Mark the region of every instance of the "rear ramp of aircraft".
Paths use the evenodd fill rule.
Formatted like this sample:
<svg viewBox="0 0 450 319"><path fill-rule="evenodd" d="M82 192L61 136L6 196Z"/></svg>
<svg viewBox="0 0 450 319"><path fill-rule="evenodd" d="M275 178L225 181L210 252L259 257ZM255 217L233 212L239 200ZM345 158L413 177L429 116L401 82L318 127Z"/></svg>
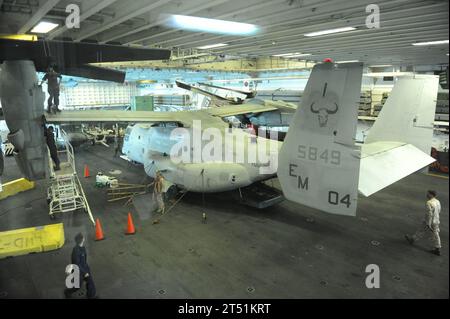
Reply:
<svg viewBox="0 0 450 319"><path fill-rule="evenodd" d="M431 138L437 91L437 79L428 77L400 80L392 92L366 142L362 147L355 145L355 140L363 67L361 63L336 64L330 63L315 65L308 82L301 105L296 111L286 139L280 152L278 175L285 197L292 201L333 214L349 216L356 216L358 193L368 196L421 169L435 161L428 154L431 149Z"/></svg>

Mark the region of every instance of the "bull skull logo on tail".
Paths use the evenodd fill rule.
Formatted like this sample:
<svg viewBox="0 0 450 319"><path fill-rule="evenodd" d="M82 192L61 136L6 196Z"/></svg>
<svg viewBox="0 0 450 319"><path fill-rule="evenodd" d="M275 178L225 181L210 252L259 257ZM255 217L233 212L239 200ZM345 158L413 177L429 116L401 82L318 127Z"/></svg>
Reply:
<svg viewBox="0 0 450 319"><path fill-rule="evenodd" d="M318 114L318 118L320 127L326 127L328 123L329 117L329 115L333 115L337 113L339 109L339 108L338 104L334 102L330 102L330 101L331 100L326 98L327 88L328 83L325 83L325 85L320 103L313 102L311 105L310 109L312 113L317 114ZM317 104L322 104L318 106L317 105Z"/></svg>

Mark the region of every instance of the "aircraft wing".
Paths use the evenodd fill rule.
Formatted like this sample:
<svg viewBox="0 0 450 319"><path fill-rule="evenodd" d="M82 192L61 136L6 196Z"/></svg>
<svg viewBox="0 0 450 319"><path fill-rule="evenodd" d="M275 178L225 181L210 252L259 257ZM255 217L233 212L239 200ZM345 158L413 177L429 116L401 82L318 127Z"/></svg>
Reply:
<svg viewBox="0 0 450 319"><path fill-rule="evenodd" d="M235 89L228 88L214 85L205 83L199 83L199 85L219 89L226 91L234 92L243 95L245 95L247 99L255 98L256 94L256 92L254 91L246 91Z"/></svg>
<svg viewBox="0 0 450 319"><path fill-rule="evenodd" d="M207 110L207 112L214 116L219 117L226 117L246 114L267 112L278 110L280 109L274 105L267 105L263 106L254 104L243 104L243 105L223 107L219 108L212 108Z"/></svg>
<svg viewBox="0 0 450 319"><path fill-rule="evenodd" d="M295 113L296 109L297 111L298 106L293 103L286 102L282 101L278 101L264 100L266 106L272 106L277 108L280 112L285 113Z"/></svg>
<svg viewBox="0 0 450 319"><path fill-rule="evenodd" d="M176 85L180 88L202 95L206 96L212 99L213 103L219 106L230 104L235 105L240 105L245 100L243 99L237 99L224 97L219 95L200 88L194 86L180 81L176 81Z"/></svg>
<svg viewBox="0 0 450 319"><path fill-rule="evenodd" d="M45 114L46 122L55 124L66 123L78 123L101 122L124 123L124 122L135 123L154 123L167 122L182 123L184 127L188 127L192 125L192 120L196 120L212 121L216 117L221 118L236 115L248 114L265 112L277 110L277 107L269 106L252 105L229 106L218 108L213 108L195 111L163 112L139 111L134 112L130 111L91 110L83 111L65 111L55 114ZM222 122L219 118L216 120Z"/></svg>
<svg viewBox="0 0 450 319"><path fill-rule="evenodd" d="M175 115L179 112L156 112L138 111L134 112L128 111L109 111L102 110L98 111L94 110L88 110L86 111L65 111L55 114L45 114L46 121L49 123L78 123L101 122L111 122L115 123L128 122L142 123L173 122L181 122L179 118Z"/></svg>

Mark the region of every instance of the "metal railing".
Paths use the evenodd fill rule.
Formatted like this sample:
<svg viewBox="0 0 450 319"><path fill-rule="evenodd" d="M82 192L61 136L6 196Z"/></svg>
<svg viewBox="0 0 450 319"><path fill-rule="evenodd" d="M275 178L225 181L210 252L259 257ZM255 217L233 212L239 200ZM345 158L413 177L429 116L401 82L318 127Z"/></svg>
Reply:
<svg viewBox="0 0 450 319"><path fill-rule="evenodd" d="M83 188L76 172L74 150L69 141L67 133L63 130L60 131L64 141L65 150L57 152L59 154L63 154L66 160L60 162L61 171L55 171L53 167L53 162L51 158L50 150L48 149L50 175L50 181L48 191L48 198L50 211L49 213L52 218L54 214L70 212L80 209L84 209L89 216L91 221L95 226L95 222Z"/></svg>

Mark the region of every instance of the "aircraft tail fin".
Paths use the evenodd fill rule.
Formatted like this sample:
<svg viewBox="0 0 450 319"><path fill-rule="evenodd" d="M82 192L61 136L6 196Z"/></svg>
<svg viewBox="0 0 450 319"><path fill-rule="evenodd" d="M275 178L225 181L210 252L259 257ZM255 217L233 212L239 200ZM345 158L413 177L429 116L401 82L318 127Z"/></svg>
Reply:
<svg viewBox="0 0 450 319"><path fill-rule="evenodd" d="M407 176L418 171L436 161L430 156L438 88L438 77L427 75L419 75L412 78L402 78L395 85L378 118L371 130L362 148L362 154L359 183L359 192L365 196L369 196Z"/></svg>
<svg viewBox="0 0 450 319"><path fill-rule="evenodd" d="M365 141L366 144L375 142L394 141L413 145L427 154L430 154L434 123L439 80L437 76L427 75L418 75L413 78L402 78L398 80L377 119Z"/></svg>
<svg viewBox="0 0 450 319"><path fill-rule="evenodd" d="M284 195L289 200L333 214L352 216L356 215L360 161L359 149L355 144L355 139L363 69L362 63L350 63L342 64L325 63L316 65L313 69L304 93L300 107L296 111L287 135L280 152L279 159L278 175Z"/></svg>

